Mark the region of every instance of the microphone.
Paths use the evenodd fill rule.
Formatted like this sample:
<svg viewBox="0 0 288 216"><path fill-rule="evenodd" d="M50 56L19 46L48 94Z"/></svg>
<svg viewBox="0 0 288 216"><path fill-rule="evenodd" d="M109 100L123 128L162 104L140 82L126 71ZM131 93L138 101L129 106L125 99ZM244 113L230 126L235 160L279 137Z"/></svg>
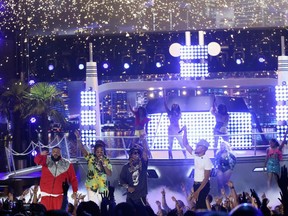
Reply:
<svg viewBox="0 0 288 216"><path fill-rule="evenodd" d="M184 129L186 126L185 124L178 132L178 134L182 133Z"/></svg>

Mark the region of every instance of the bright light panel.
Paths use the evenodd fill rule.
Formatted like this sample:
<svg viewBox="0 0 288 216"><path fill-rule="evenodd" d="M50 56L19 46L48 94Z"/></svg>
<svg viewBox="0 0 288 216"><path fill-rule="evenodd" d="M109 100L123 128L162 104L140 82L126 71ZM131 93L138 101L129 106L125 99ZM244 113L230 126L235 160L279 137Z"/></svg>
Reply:
<svg viewBox="0 0 288 216"><path fill-rule="evenodd" d="M282 86L275 86L275 98L277 102L284 101L288 101L288 86L284 85Z"/></svg>
<svg viewBox="0 0 288 216"><path fill-rule="evenodd" d="M204 45L205 46L197 45L193 45L191 46L181 46L180 51L180 71L181 77L206 77L209 75L208 72L208 65L206 61L208 57L208 46Z"/></svg>
<svg viewBox="0 0 288 216"><path fill-rule="evenodd" d="M94 130L81 130L81 137L82 143L89 146L90 148L90 146L95 144L96 140L96 131Z"/></svg>
<svg viewBox="0 0 288 216"><path fill-rule="evenodd" d="M82 91L80 96L81 98L80 97L81 103L81 107L92 106L96 106L96 92L94 91Z"/></svg>
<svg viewBox="0 0 288 216"><path fill-rule="evenodd" d="M213 147L214 143L213 130L215 123L215 119L213 115L209 112L182 112L182 117L180 121L180 126L186 125L188 129L188 140L190 145L195 149L195 144L201 139L205 139L210 143L210 147ZM252 119L250 113L236 112L230 112L230 119L228 129L230 146L234 149L252 149ZM168 132L169 120L166 114L153 114L149 116L151 120L148 125L148 141L151 150L168 150ZM173 148L180 150L181 148L176 139L174 139ZM178 136L182 136L181 134Z"/></svg>
<svg viewBox="0 0 288 216"><path fill-rule="evenodd" d="M194 45L190 45L192 46L181 46L180 51L180 58L181 60L194 59L207 59L208 57L208 46Z"/></svg>
<svg viewBox="0 0 288 216"><path fill-rule="evenodd" d="M208 72L208 64L206 63L185 63L184 61L180 61L180 69L181 77L207 77L209 75Z"/></svg>
<svg viewBox="0 0 288 216"><path fill-rule="evenodd" d="M276 113L277 131L277 139L279 140L283 140L284 134L287 129L288 113L288 107L287 103L288 99L288 86L284 85L280 85L282 86L275 86L275 98L277 102L276 108Z"/></svg>
<svg viewBox="0 0 288 216"><path fill-rule="evenodd" d="M83 144L95 144L95 139L96 131L91 129L95 127L96 123L96 96L96 92L94 91L82 91L80 96L81 106L81 113L80 111L81 120L80 125L81 123L81 137Z"/></svg>
<svg viewBox="0 0 288 216"><path fill-rule="evenodd" d="M96 111L94 110L82 110L81 113L81 126L92 126L96 125Z"/></svg>

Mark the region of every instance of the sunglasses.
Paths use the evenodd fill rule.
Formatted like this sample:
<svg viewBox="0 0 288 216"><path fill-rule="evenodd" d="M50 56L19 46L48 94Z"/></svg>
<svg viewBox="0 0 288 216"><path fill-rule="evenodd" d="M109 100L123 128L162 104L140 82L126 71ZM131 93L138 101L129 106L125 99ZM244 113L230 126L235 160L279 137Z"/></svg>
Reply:
<svg viewBox="0 0 288 216"><path fill-rule="evenodd" d="M138 151L134 151L133 153L134 155L139 154L141 153Z"/></svg>

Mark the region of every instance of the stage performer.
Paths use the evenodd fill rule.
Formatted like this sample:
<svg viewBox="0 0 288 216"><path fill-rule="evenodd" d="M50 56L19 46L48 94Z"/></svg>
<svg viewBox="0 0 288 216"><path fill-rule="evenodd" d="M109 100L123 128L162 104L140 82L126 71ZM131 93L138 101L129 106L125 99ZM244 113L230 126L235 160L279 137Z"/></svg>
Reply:
<svg viewBox="0 0 288 216"><path fill-rule="evenodd" d="M131 106L129 102L129 108L134 115L135 117L134 135L137 136L145 138L144 137L146 136L148 127L148 123L150 120L147 116L147 112L145 108L146 107L141 106L136 109L138 110L134 110Z"/></svg>
<svg viewBox="0 0 288 216"><path fill-rule="evenodd" d="M210 176L213 165L210 159L206 153L207 149L208 151L209 144L206 140L202 139L196 144L196 146L195 151L193 157L194 155L194 178L193 191L195 191L191 194L191 198L194 203L195 201L195 206L197 210L200 210L207 209L206 202L206 198L210 191ZM193 154L193 150L191 146L189 145L187 135L187 129L185 125L183 128L183 144L188 152L192 155Z"/></svg>
<svg viewBox="0 0 288 216"><path fill-rule="evenodd" d="M126 201L132 205L137 209L147 205L146 197L148 193L147 184L147 179L148 157L148 153L149 153L146 139L142 141L143 146L137 145L137 144L132 147L129 152L129 162L123 166L120 175L120 184L127 190L126 197Z"/></svg>
<svg viewBox="0 0 288 216"><path fill-rule="evenodd" d="M172 104L171 108L170 110L167 104L166 97L164 100L164 104L169 120L170 123L168 129L168 153L169 159L173 159L172 151L173 147L173 142L175 137L177 139L182 149L184 149L182 138L179 133L180 129L179 122L181 118L181 110L179 105L177 104ZM183 150L183 154L186 159L186 152L187 151Z"/></svg>
<svg viewBox="0 0 288 216"><path fill-rule="evenodd" d="M232 172L236 164L236 158L232 152L230 147L229 144L224 141L220 143L220 149L217 153L215 159L215 166L217 175L218 191L219 195L221 195L221 189L225 189L225 190L227 194L229 193L229 189L227 184L229 181L232 174Z"/></svg>
<svg viewBox="0 0 288 216"><path fill-rule="evenodd" d="M77 143L82 152L84 157L88 164L87 179L86 177L85 185L87 189L88 200L96 203L100 208L102 199L101 193L102 194L107 191L109 186L108 182L107 177L112 175L112 166L109 159L106 155L105 144L102 140L97 140L94 147L94 153L91 153L86 150L81 141L80 134L77 129L74 133L77 139Z"/></svg>
<svg viewBox="0 0 288 216"><path fill-rule="evenodd" d="M284 144L287 144L286 138L288 130L288 129L287 129L284 135L284 138L280 145L279 143L276 139L272 139L269 141L269 145L270 145L266 150L266 155L264 167L266 167L268 177L267 182L268 189L270 189L273 176L275 177L275 181L277 182L277 174L279 177L281 168L280 167L280 161L281 161L283 156L282 151Z"/></svg>
<svg viewBox="0 0 288 216"><path fill-rule="evenodd" d="M214 136L214 156L216 156L217 149L218 147L218 143L219 137L222 137L223 140L227 142L229 142L228 130L229 116L226 105L222 104L216 105L216 98L215 96L213 103L213 105L210 110L211 114L215 116L216 124L215 124L213 132Z"/></svg>
<svg viewBox="0 0 288 216"><path fill-rule="evenodd" d="M60 210L62 205L63 197L63 191L62 184L67 180L72 186L73 193L71 197L76 197L78 189L78 182L73 165L66 159L62 158L61 153L61 149L57 146L52 148L52 152L50 157L47 149L43 151L34 158L34 162L38 165L42 165L42 173L40 181L41 199L41 203L45 206L47 210Z"/></svg>

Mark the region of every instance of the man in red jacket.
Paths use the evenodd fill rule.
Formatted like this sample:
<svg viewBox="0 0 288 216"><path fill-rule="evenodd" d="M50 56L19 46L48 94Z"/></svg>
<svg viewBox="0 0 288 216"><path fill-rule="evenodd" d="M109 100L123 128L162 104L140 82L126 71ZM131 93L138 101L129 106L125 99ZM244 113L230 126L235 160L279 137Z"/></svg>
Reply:
<svg viewBox="0 0 288 216"><path fill-rule="evenodd" d="M41 199L41 203L45 206L47 210L57 210L61 209L63 198L63 194L62 183L66 180L72 185L73 195L75 197L78 190L78 183L73 165L66 159L61 157L61 151L59 147L53 147L51 156L48 156L48 150L43 151L34 158L35 163L42 166L42 173L40 181Z"/></svg>

